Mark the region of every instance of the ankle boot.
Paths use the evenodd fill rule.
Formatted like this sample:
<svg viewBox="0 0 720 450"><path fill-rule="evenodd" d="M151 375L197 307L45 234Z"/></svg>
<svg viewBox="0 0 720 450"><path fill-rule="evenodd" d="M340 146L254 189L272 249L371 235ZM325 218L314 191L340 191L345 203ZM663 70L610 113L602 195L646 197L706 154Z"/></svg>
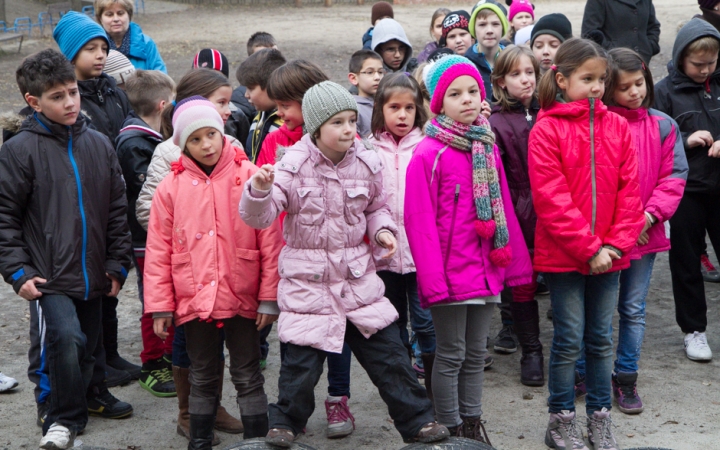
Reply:
<svg viewBox="0 0 720 450"><path fill-rule="evenodd" d="M245 415L241 416L242 422L244 429L243 439L247 440L252 438L265 437L269 430L268 414L260 414L258 415Z"/></svg>
<svg viewBox="0 0 720 450"><path fill-rule="evenodd" d="M221 404L225 366L224 361L220 361L219 369L220 377L218 391L218 402L215 426L216 430L232 434L238 434L244 432L243 423L231 415Z"/></svg>
<svg viewBox="0 0 720 450"><path fill-rule="evenodd" d="M474 440L492 446L480 416L476 417L462 417L463 422L461 426L463 429L463 435L468 439Z"/></svg>
<svg viewBox="0 0 720 450"><path fill-rule="evenodd" d="M435 353L421 353L421 357L423 364L425 372L425 386L427 393L427 395L434 407L434 398L432 388L432 374L435 357Z"/></svg>
<svg viewBox="0 0 720 450"><path fill-rule="evenodd" d="M522 348L521 367L521 383L527 386L544 386L544 359L542 351L542 345L539 339L539 321L538 304L536 300L526 302L513 302L511 306L516 334Z"/></svg>
<svg viewBox="0 0 720 450"><path fill-rule="evenodd" d="M211 450L214 433L213 429L215 421L215 414L206 415L190 414L190 441L188 445L188 450Z"/></svg>
<svg viewBox="0 0 720 450"><path fill-rule="evenodd" d="M172 366L173 378L177 394L179 411L177 421L177 426L176 430L178 435L182 436L189 440L191 439L190 432L189 397L190 392L189 373L189 369L181 368L177 366ZM219 445L220 441L218 436L214 433L212 446Z"/></svg>

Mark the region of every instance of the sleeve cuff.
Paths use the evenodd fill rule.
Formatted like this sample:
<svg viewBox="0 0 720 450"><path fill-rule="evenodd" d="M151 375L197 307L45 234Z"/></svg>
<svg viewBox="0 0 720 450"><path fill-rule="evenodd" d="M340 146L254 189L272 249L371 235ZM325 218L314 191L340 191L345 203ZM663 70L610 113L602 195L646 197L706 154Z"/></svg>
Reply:
<svg viewBox="0 0 720 450"><path fill-rule="evenodd" d="M262 199L266 197L271 193L272 189L272 188L268 190L262 190L252 187L252 184L249 184L248 189L248 190L250 194L253 198Z"/></svg>
<svg viewBox="0 0 720 450"><path fill-rule="evenodd" d="M606 249L614 251L618 256L622 258L623 256L623 252L616 247L613 246L608 244L604 244L602 248L606 248Z"/></svg>
<svg viewBox="0 0 720 450"><path fill-rule="evenodd" d="M258 314L275 315L279 315L280 311L276 301L261 301L257 311Z"/></svg>
<svg viewBox="0 0 720 450"><path fill-rule="evenodd" d="M394 234L393 231L387 228L382 228L376 232L374 239L375 237L375 242L380 246L384 248L386 247L378 240L379 235L384 232L387 232L395 236L395 232Z"/></svg>

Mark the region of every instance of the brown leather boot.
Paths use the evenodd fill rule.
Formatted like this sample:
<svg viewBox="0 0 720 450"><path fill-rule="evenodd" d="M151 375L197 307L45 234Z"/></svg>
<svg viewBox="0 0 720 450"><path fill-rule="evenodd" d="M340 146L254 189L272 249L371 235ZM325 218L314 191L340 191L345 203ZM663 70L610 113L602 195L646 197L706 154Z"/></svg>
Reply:
<svg viewBox="0 0 720 450"><path fill-rule="evenodd" d="M222 398L224 374L225 366L224 361L221 361L219 369L220 373L220 379L218 391L218 405L214 429L220 431L232 434L244 433L244 427L241 421L231 416L228 412L220 403Z"/></svg>
<svg viewBox="0 0 720 450"><path fill-rule="evenodd" d="M190 393L189 370L177 366L173 366L173 378L175 385L177 394L179 411L176 430L178 435L182 436L189 440L191 439L190 430L189 397ZM213 432L212 446L219 445L221 439Z"/></svg>

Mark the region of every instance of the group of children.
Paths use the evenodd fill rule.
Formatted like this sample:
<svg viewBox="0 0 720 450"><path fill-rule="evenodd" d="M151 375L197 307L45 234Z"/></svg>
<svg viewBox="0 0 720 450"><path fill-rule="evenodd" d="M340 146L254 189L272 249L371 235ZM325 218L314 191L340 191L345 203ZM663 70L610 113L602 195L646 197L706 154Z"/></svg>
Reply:
<svg viewBox="0 0 720 450"><path fill-rule="evenodd" d="M667 76L655 86L644 55L626 47L606 51L597 41L573 37L569 20L561 14L549 14L534 22L534 7L525 0L512 0L509 15L501 4L486 0L470 12L438 10L431 19L432 40L417 59L389 4L375 3L368 47L351 55L348 78L354 93L331 81L319 66L307 60L286 60L269 33L255 33L248 43L248 57L237 69L238 88L232 89L227 58L215 49L202 49L177 85L163 72L139 70L124 75L122 90L103 70L110 45L91 20L69 12L54 30L61 52L47 49L26 58L15 75L30 110L16 134L5 139L0 155L0 271L21 297L35 303L37 350L31 361L44 449L70 449L92 413L114 419L132 414L132 407L109 394L105 377L104 316L134 265L143 309L140 385L157 397L178 396L177 432L189 440L188 449L209 449L220 441L214 430L260 437L273 446L290 448L314 411L314 389L328 360L327 436L336 439L353 433L356 423L349 409L351 352L367 372L404 442L434 442L455 435L490 443L483 423L482 392L490 321L503 293L510 298L509 321L522 349L520 380L525 385L542 386L546 378L536 295L540 273L550 291L554 330L548 371L549 415L545 444L555 449L587 449L575 412L575 398L586 394L587 436L592 449L617 450L610 414L613 396L621 412L632 414L644 410L638 390L638 365L645 326L645 303L656 254L669 249L677 316L691 360L710 360L700 259L706 232L720 245L714 218L720 125L713 113L720 98L720 32L703 18L693 18L678 32ZM265 338L276 320L282 348L278 401L268 404L262 372L268 352ZM236 420L221 404L225 346L240 415ZM617 358L613 364L612 318L617 305L620 318ZM417 343L419 359L413 366L408 320Z"/></svg>

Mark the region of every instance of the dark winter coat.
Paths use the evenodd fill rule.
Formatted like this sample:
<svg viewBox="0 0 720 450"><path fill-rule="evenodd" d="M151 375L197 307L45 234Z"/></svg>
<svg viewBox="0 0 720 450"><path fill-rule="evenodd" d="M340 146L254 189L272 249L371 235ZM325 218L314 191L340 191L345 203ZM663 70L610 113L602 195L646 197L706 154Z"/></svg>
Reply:
<svg viewBox="0 0 720 450"><path fill-rule="evenodd" d="M37 112L25 120L19 134L3 145L0 151L0 273L17 293L25 282L38 275L48 281L37 286L43 294L62 294L79 300L99 297L109 291L111 285L106 272L123 283L130 267L131 240L126 217L127 204L122 173L113 147L105 136L87 128L84 118L80 117L73 126L67 127L52 122Z"/></svg>
<svg viewBox="0 0 720 450"><path fill-rule="evenodd" d="M132 235L132 243L134 248L144 248L147 237L147 232L138 222L136 215L136 201L145 181L147 174L147 170L157 145L163 142L162 135L148 126L148 124L132 113L125 121L116 141L117 154L126 185L126 195L128 206L127 214L129 227Z"/></svg>
<svg viewBox="0 0 720 450"><path fill-rule="evenodd" d="M370 27L363 35L362 38L363 49L369 49L367 50L373 49L371 45L372 41L374 27Z"/></svg>
<svg viewBox="0 0 720 450"><path fill-rule="evenodd" d="M528 166L528 143L531 130L537 118L540 107L535 99L528 110L521 103L517 103L511 111L503 112L499 104L494 106L489 121L496 139L495 143L499 149L513 204L527 247L532 252L534 248L535 232L537 218L533 205Z"/></svg>
<svg viewBox="0 0 720 450"><path fill-rule="evenodd" d="M585 6L581 31L582 37L587 37L592 32L599 37L601 32L602 39L598 39L604 48L609 49L619 47L624 47L632 49L639 53L647 65L652 57L660 52L659 40L660 32L660 24L657 20L652 0L588 0Z"/></svg>
<svg viewBox="0 0 720 450"><path fill-rule="evenodd" d="M231 136L242 142L247 142L249 135L250 127L250 123L242 109L239 108L232 112L224 126L224 134Z"/></svg>
<svg viewBox="0 0 720 450"><path fill-rule="evenodd" d="M655 108L669 115L678 123L684 145L689 167L686 192L705 193L720 193L720 159L708 157L708 146L688 147L687 140L690 135L699 130L708 130L717 141L720 137L720 65L703 85L693 81L677 68L681 66L682 51L692 42L704 36L712 36L720 40L720 33L710 23L695 17L679 31L673 49L673 58L668 64L668 76L655 85Z"/></svg>
<svg viewBox="0 0 720 450"><path fill-rule="evenodd" d="M90 80L78 81L78 86L81 97L81 108L90 119L94 129L107 136L114 145L116 139L125 119L131 112L132 108L125 92L117 87L114 79L103 73L100 77Z"/></svg>
<svg viewBox="0 0 720 450"><path fill-rule="evenodd" d="M231 102L240 110L244 113L248 120L251 123L257 113L256 109L249 101L245 96L247 88L241 85L234 89L231 98Z"/></svg>

